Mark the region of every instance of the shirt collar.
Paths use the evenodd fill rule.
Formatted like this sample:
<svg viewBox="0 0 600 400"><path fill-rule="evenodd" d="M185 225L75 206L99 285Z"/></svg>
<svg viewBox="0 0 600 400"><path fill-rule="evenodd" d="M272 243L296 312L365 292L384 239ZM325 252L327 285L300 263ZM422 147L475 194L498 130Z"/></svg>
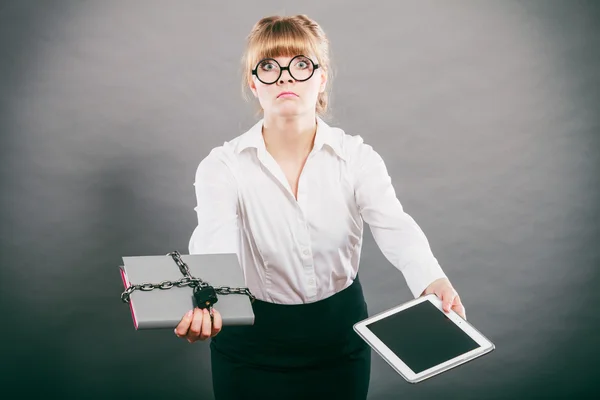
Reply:
<svg viewBox="0 0 600 400"><path fill-rule="evenodd" d="M330 126L317 115L317 129L315 138L313 151L320 151L325 144L332 149L339 157L345 160L345 157L341 147L341 138L334 133L334 129ZM259 151L266 151L262 130L264 119L261 119L245 133L241 137L236 147L236 151L238 154L248 148L255 148Z"/></svg>

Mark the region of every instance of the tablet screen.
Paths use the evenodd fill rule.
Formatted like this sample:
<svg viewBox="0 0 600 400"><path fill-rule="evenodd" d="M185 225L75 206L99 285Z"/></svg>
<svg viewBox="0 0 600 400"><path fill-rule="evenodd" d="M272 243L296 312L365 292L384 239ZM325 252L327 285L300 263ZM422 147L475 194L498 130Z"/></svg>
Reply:
<svg viewBox="0 0 600 400"><path fill-rule="evenodd" d="M367 325L372 332L414 372L418 373L479 347L477 343L434 305L429 301L424 301L419 304Z"/></svg>

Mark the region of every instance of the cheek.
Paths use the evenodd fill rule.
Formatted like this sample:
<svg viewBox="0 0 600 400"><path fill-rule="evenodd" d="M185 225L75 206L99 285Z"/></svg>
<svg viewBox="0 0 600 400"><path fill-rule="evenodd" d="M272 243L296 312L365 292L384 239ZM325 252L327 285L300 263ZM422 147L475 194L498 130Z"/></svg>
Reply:
<svg viewBox="0 0 600 400"><path fill-rule="evenodd" d="M269 87L262 86L262 87L257 86L256 88L257 92L257 97L261 105L265 105L266 103L270 102L273 95Z"/></svg>
<svg viewBox="0 0 600 400"><path fill-rule="evenodd" d="M319 82L315 80L314 83L312 80L308 86L307 87L306 93L308 98L312 100L317 99L319 94L320 88L320 84Z"/></svg>

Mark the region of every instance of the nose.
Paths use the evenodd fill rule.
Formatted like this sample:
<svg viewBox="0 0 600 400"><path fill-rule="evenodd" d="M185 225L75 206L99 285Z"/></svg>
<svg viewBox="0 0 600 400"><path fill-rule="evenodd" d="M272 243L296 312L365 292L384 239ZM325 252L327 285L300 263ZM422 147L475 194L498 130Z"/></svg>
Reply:
<svg viewBox="0 0 600 400"><path fill-rule="evenodd" d="M279 83L282 84L286 82L286 80L291 83L294 82L294 78L290 74L288 69L284 70L283 70L279 80ZM286 78L287 75L287 80Z"/></svg>

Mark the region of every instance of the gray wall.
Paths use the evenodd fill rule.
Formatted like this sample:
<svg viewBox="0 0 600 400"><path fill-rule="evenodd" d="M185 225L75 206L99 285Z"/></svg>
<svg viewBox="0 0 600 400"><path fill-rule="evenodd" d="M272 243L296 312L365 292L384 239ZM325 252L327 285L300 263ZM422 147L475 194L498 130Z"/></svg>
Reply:
<svg viewBox="0 0 600 400"><path fill-rule="evenodd" d="M2 333L2 381L22 394L57 394L65 398L212 398L208 342L188 344L169 331L134 331L127 305L120 302L121 283L117 268L123 256L187 252L187 242L195 225L193 181L196 165L213 148L245 131L254 121L254 106L241 100L239 60L246 34L263 15L306 13L321 23L331 40L336 67L330 123L362 137L384 156L401 202L423 228L436 255L463 298L469 320L496 343L496 352L418 385L409 385L374 354L370 398L525 399L539 397L577 398L598 388L599 324L600 155L600 4L595 1L374 1L370 2L292 1L219 2L215 1L4 1L0 7L0 261ZM401 273L387 262L367 230L360 272L372 314L411 299Z"/></svg>

